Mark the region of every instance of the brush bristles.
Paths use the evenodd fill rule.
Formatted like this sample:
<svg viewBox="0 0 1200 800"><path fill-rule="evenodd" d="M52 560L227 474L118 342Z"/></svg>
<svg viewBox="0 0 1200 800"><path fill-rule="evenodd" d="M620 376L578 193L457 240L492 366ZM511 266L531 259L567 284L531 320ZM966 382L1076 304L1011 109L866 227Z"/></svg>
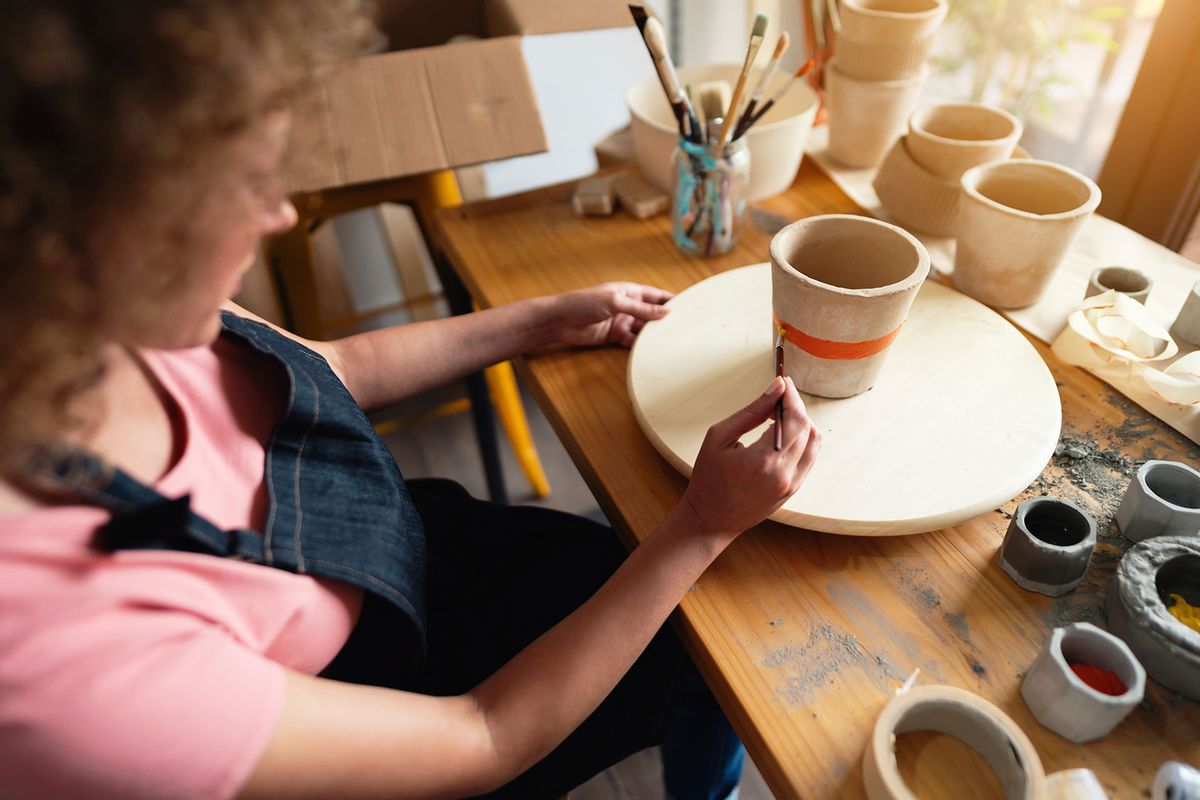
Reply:
<svg viewBox="0 0 1200 800"><path fill-rule="evenodd" d="M711 81L699 84L696 88L696 94L698 98L698 106L702 109L705 119L711 119L725 116L731 97L731 89L728 83L724 81Z"/></svg>
<svg viewBox="0 0 1200 800"><path fill-rule="evenodd" d="M760 37L764 36L769 23L769 16L764 13L758 13L755 18L751 36Z"/></svg>
<svg viewBox="0 0 1200 800"><path fill-rule="evenodd" d="M646 21L646 23L643 33L646 44L655 60L662 59L667 57L667 48L664 34L660 23L657 19L651 18Z"/></svg>
<svg viewBox="0 0 1200 800"><path fill-rule="evenodd" d="M787 31L781 33L772 57L775 59L781 58L788 48L790 43L790 37Z"/></svg>

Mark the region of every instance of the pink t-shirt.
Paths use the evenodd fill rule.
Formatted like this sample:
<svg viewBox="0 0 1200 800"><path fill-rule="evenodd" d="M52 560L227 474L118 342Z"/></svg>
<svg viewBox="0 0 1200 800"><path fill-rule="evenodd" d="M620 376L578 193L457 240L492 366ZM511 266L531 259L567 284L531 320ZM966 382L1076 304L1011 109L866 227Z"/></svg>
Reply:
<svg viewBox="0 0 1200 800"><path fill-rule="evenodd" d="M89 548L90 537L110 516L94 506L62 506L0 517L0 797L113 798L230 797L241 787L260 756L282 707L284 666L313 675L325 667L343 645L359 614L362 593L345 585L229 559L172 551L125 551L107 555ZM146 361L182 411L186 434L183 456L155 487L168 497L192 493L192 509L220 526L260 529L265 516L264 445L286 399L286 376L262 355L223 339L210 347L143 353Z"/></svg>

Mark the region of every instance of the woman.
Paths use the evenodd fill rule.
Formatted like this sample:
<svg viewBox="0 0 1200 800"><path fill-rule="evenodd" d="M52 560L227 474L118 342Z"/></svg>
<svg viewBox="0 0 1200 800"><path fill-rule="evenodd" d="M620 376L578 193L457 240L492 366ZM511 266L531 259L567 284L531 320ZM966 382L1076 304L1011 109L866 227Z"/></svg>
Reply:
<svg viewBox="0 0 1200 800"><path fill-rule="evenodd" d="M278 182L289 124L285 101L315 63L357 50L367 26L355 3L215 0L16 0L7 4L0 40L0 100L5 106L0 187L3 353L0 386L0 782L6 797L302 796L329 797L555 796L633 750L663 741L669 791L681 797L722 797L735 786L741 750L664 622L683 593L737 535L778 508L807 475L821 443L792 384L777 378L753 404L710 429L684 499L627 559L606 529L558 513L494 507L443 481L404 482L362 413L544 345L630 344L643 323L664 317L667 292L632 284L613 284L331 342L305 342L271 328L228 303L263 236L286 230L297 219ZM785 415L784 448L775 452L770 432L748 447L737 439L769 418L779 398Z"/></svg>

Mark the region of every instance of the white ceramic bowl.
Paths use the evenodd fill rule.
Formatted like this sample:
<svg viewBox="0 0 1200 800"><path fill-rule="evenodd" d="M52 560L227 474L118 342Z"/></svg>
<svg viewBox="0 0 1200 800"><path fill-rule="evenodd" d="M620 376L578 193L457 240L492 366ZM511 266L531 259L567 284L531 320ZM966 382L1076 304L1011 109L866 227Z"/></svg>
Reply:
<svg viewBox="0 0 1200 800"><path fill-rule="evenodd" d="M818 107L818 97L806 83L798 81L784 96L746 135L751 158L751 175L747 195L747 200L755 200L781 193L790 187L800 166L807 137ZM635 150L642 170L648 180L670 196L674 193L671 165L671 155L679 137L676 122L657 77L650 77L634 85L626 95ZM681 84L695 86L706 81L725 80L733 87L741 68L740 64L724 64L681 68L678 72ZM766 95L780 85L786 73L781 69L773 79ZM756 71L746 83L752 89L757 78Z"/></svg>

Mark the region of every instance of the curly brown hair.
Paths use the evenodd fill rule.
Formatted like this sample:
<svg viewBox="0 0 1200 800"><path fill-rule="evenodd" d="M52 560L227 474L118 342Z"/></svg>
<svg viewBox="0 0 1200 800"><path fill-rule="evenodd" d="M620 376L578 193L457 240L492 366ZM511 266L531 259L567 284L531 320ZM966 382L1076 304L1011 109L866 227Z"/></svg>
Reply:
<svg viewBox="0 0 1200 800"><path fill-rule="evenodd" d="M31 453L65 431L69 402L101 376L99 335L106 321L120 314L154 313L143 279L153 272L156 286L169 287L173 260L186 248L189 208L206 192L204 165L213 148L252 128L271 111L286 104L294 91L322 65L361 51L373 31L364 0L6 0L0 17L0 301L0 474L12 475ZM149 210L160 219L150 230L167 232L121 286L106 279L93 235L98 225L144 225L127 215Z"/></svg>

